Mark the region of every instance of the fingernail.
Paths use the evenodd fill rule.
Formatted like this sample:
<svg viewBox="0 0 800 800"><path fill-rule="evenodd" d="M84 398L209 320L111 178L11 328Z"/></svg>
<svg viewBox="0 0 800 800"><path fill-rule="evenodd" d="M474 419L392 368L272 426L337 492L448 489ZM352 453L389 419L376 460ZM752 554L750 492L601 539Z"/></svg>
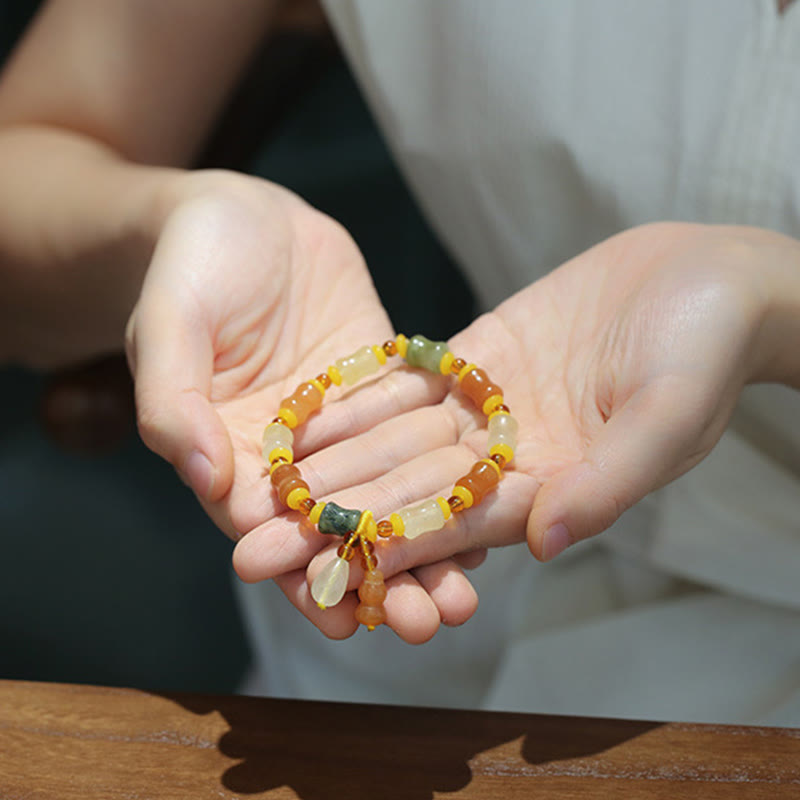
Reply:
<svg viewBox="0 0 800 800"><path fill-rule="evenodd" d="M549 528L544 534L542 551L543 559L548 561L554 558L564 551L572 542L568 530L565 525L561 523L557 523Z"/></svg>
<svg viewBox="0 0 800 800"><path fill-rule="evenodd" d="M185 463L183 473L190 486L197 495L205 500L209 499L214 486L216 472L207 457L201 451L193 451L188 457Z"/></svg>

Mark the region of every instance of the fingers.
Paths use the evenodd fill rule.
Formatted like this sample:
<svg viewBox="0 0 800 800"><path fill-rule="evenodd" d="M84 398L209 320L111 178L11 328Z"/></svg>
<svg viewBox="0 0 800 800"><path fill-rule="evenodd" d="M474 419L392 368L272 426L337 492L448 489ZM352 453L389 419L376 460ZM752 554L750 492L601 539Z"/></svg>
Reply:
<svg viewBox="0 0 800 800"><path fill-rule="evenodd" d="M684 472L700 460L714 442L708 442L707 399L687 386L685 380L666 378L642 387L619 410L615 411L591 443L583 460L558 472L543 484L536 497L527 525L528 544L533 554L542 561L551 560L570 545L606 530L629 508L648 494Z"/></svg>
<svg viewBox="0 0 800 800"><path fill-rule="evenodd" d="M129 325L128 353L134 376L138 426L142 438L148 447L169 461L202 501L215 502L229 491L233 475L233 452L227 429L209 400L214 356L210 333L200 325L181 327L181 318L169 303L151 294L146 303L140 302Z"/></svg>

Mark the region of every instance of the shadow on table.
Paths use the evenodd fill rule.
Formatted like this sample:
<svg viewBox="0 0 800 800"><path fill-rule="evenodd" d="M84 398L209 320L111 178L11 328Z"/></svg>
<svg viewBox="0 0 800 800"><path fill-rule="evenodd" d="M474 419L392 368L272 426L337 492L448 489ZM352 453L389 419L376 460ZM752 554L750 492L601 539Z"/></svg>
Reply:
<svg viewBox="0 0 800 800"><path fill-rule="evenodd" d="M219 738L218 749L224 756L240 760L219 777L224 788L238 794L255 794L289 786L302 800L321 800L334 797L362 800L384 799L429 800L437 793L464 790L477 775L516 777L562 770L553 763L593 757L658 727L658 723L606 720L592 720L583 725L577 718L349 704L234 698L168 696L195 714L220 713L231 729Z"/></svg>

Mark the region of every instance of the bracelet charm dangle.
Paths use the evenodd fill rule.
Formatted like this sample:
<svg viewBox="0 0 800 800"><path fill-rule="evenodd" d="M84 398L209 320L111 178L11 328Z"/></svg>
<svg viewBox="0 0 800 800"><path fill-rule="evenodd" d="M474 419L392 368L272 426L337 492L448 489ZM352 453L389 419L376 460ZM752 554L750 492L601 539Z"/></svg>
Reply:
<svg viewBox="0 0 800 800"><path fill-rule="evenodd" d="M339 359L314 378L302 384L288 397L282 400L277 416L265 427L262 439L262 456L268 464L271 482L284 505L303 514L321 533L341 536L344 540L335 558L322 569L311 585L311 595L322 609L339 603L347 590L351 562L358 550L364 574L358 593L360 602L355 613L357 621L371 631L386 620L386 612L383 603L387 591L375 552L375 542L400 536L409 539L443 528L450 517L479 503L499 483L503 470L513 458L517 442L518 424L505 403L502 389L493 383L484 370L453 355L446 342L434 342L419 334L409 338L400 334L382 345L364 346L347 357ZM488 457L478 460L467 474L457 480L448 498L440 496L403 508L377 522L370 510L346 509L332 502L319 502L311 497L310 488L293 462L294 430L321 406L327 389L334 385L351 385L376 372L394 355L399 355L408 365L443 375L455 375L460 388L488 419Z"/></svg>

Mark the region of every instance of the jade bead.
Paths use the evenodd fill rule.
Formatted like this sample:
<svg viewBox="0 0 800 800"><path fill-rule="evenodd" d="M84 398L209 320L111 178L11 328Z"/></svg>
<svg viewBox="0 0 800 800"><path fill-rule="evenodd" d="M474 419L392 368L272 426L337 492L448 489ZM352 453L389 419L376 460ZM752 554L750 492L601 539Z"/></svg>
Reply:
<svg viewBox="0 0 800 800"><path fill-rule="evenodd" d="M507 444L512 450L516 450L517 445L518 423L516 419L509 414L497 414L488 421L488 444L487 448L490 452L492 447L498 444Z"/></svg>
<svg viewBox="0 0 800 800"><path fill-rule="evenodd" d="M413 539L425 533L441 529L445 524L444 512L436 500L432 499L417 505L404 508L397 512L404 524L404 536L408 539Z"/></svg>
<svg viewBox="0 0 800 800"><path fill-rule="evenodd" d="M368 346L364 346L352 354L344 358L336 360L335 365L341 376L345 384L352 385L364 378L378 371L380 367L380 363L372 348Z"/></svg>
<svg viewBox="0 0 800 800"><path fill-rule="evenodd" d="M319 532L326 534L334 534L343 536L356 530L362 513L360 510L345 509L332 502L328 502L322 511L317 525Z"/></svg>
<svg viewBox="0 0 800 800"><path fill-rule="evenodd" d="M415 335L408 340L405 361L412 367L425 369L439 375L442 357L450 350L446 342L434 342L421 335Z"/></svg>

